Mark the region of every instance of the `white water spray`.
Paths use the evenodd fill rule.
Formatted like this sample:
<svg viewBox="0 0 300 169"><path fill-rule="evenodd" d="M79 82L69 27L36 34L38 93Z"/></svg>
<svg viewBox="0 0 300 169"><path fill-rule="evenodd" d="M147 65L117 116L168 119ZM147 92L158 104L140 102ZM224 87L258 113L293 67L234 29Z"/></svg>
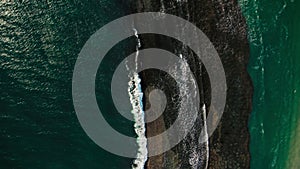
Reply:
<svg viewBox="0 0 300 169"><path fill-rule="evenodd" d="M138 62L139 49L141 46L140 40L138 36L138 33L136 29L133 29L138 43L136 47L135 67L135 71L134 72L130 72L129 77L130 75L130 80L128 83L128 92L130 97L130 101L132 106L132 110L131 113L133 114L135 123L134 125L134 129L137 135L137 137L138 151L137 156L133 163L132 168L135 169L144 169L145 164L147 160L148 151L147 148L147 140L146 136L145 117L143 109L143 105L142 101L143 95L140 82L141 82L141 80L137 72Z"/></svg>

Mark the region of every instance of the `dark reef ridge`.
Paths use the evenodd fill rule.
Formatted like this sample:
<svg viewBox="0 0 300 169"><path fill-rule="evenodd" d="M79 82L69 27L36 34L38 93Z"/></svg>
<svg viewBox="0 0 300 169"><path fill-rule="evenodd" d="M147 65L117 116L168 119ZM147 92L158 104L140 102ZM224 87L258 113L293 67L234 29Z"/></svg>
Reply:
<svg viewBox="0 0 300 169"><path fill-rule="evenodd" d="M249 136L248 125L248 119L251 111L252 97L253 90L250 78L247 72L247 67L249 56L249 46L247 36L247 26L237 1L235 0L211 0L207 1L201 0L179 0L175 1L159 0L153 1L139 0L131 3L133 10L137 12L163 12L181 17L193 23L205 33L215 47L222 61L225 71L227 83L227 97L226 106L221 121L214 133L209 140L209 151L208 168L213 169L222 169L226 168L243 169L250 168ZM149 169L166 168L180 168L184 169L191 168L205 168L207 161L205 154L207 150L205 145L196 143L198 142L193 138L199 136L199 132L203 123L200 111L200 117L188 136L178 145L167 152L161 155L149 158L146 166ZM179 90L169 77L162 72L155 70L150 70L141 73L142 83L143 89L145 93L145 108L149 107L147 95L152 88L159 88L163 90L167 93L168 101L173 100L162 117L151 123L147 124L147 136L155 135L165 130L173 122L176 117L176 109L172 105L176 107L176 102L180 101L176 95L176 91ZM209 109L210 103L210 90L209 80L204 67L191 51L178 42L169 38L165 37L150 35L141 35L142 48L159 47L170 51L176 54L180 53L184 54L197 80L200 90L202 100ZM191 166L189 159L195 149L201 157L196 165ZM195 148L194 144L198 145Z"/></svg>
<svg viewBox="0 0 300 169"><path fill-rule="evenodd" d="M252 85L246 69L249 55L249 46L247 38L246 23L236 0L115 0L101 1L97 0L85 1L29 1L14 0L10 1L0 1L0 56L0 103L1 111L0 122L1 126L0 135L0 163L1 169L22 168L46 168L85 168L89 169L98 168L130 168L133 159L118 156L106 151L93 142L84 131L79 123L74 109L72 97L72 79L74 67L79 53L86 42L97 30L113 20L128 14L139 12L163 12L179 16L197 25L208 37L214 45L222 60L227 78L227 101L225 111L218 127L209 141L209 149L206 144L199 145L197 141L203 122L203 112L199 112L197 122L185 140L164 154L149 158L146 165L147 169L175 169L203 168L218 169L230 168L237 169L248 169L250 164L248 120L251 109ZM134 135L133 124L121 116L115 108L111 99L110 78L118 64L123 58L135 50L135 36L111 49L100 67L95 81L97 100L107 121L117 130L130 136ZM158 70L141 71L142 87L145 93L144 97L145 107L150 107L147 95L153 88L160 88L167 94L168 104L164 113L159 119L147 125L147 136L155 135L167 129L173 122L177 114L177 106L180 100L177 93L180 89L168 75ZM177 41L168 37L148 34L140 36L142 48L158 47L176 54L181 53L188 62L200 88L201 104L210 107L210 87L208 77L204 67L191 50L187 48ZM195 153L202 158L194 160L193 167L190 160ZM206 157L209 150L209 159Z"/></svg>

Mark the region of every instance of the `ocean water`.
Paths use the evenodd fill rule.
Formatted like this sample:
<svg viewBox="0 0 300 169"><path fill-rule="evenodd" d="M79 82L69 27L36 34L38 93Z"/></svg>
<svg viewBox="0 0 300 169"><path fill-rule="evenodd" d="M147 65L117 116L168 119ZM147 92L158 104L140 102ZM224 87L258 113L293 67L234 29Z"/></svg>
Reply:
<svg viewBox="0 0 300 169"><path fill-rule="evenodd" d="M7 169L17 168L72 169L81 168L94 169L116 169L143 168L147 153L144 140L145 128L143 121L141 98L139 77L134 76L131 82L132 91L130 100L137 112L131 111L137 123L127 120L119 114L113 104L110 91L111 79L115 69L126 56L138 50L137 43L138 36L124 40L110 50L100 65L96 79L96 93L98 104L104 116L111 126L123 134L138 138L137 147L141 150L136 159L123 158L112 154L102 149L91 140L82 129L75 113L72 100L72 79L75 62L81 49L90 36L107 23L131 12L126 3L124 4L118 0L107 0L82 2L74 0L64 1L0 1L0 71L0 112L0 168ZM196 143L186 140L192 155L185 159L191 165L196 166L207 158L207 151L195 151L200 149L196 144L198 139L196 130L191 136ZM194 106L184 108L186 112L194 109ZM186 75L186 70L181 68L182 73L177 76ZM187 94L180 99L191 98ZM205 158L201 159L201 154L205 152ZM181 53L181 57L186 57L186 53ZM167 164L175 165L172 161ZM142 116L136 114L141 112ZM186 151L184 155L190 153ZM136 167L131 166L135 163ZM143 126L139 128L134 126Z"/></svg>
<svg viewBox="0 0 300 169"><path fill-rule="evenodd" d="M62 1L5 1L0 1L0 108L0 168L6 169L17 168L37 168L66 169L85 168L122 169L130 168L134 159L124 158L110 154L92 142L81 128L73 108L71 88L71 83L74 64L81 48L89 37L102 26L112 20L125 15L128 11L126 5L117 0L107 0L82 2L74 0ZM239 0L248 24L251 49L251 56L248 70L252 78L255 90L253 101L253 110L250 120L249 127L251 134L251 167L255 169L278 168L300 168L300 147L299 143L300 135L299 113L300 113L300 5L298 0L285 1L281 0L269 0L261 1ZM103 81L102 73L109 76L113 73L113 67L129 53L121 52L126 44L122 44L108 54L115 59L113 64L109 60L103 61L111 66L102 68L99 72L97 90L99 103L108 93L101 93L101 89L108 89L109 81ZM135 125L120 116L113 107L111 102L102 105L103 109L109 110L105 115L108 121L121 132L135 136L135 131L127 127Z"/></svg>
<svg viewBox="0 0 300 169"><path fill-rule="evenodd" d="M78 121L73 107L72 96L72 77L74 65L81 48L90 36L105 24L126 14L126 5L117 0L88 1L84 2L74 0L64 1L59 0L53 1L5 1L0 1L0 105L0 169L7 169L17 168L22 169L34 168L55 169L98 168L109 169L131 168L133 159L123 158L107 152L92 142L82 129ZM109 110L106 115L107 119L115 119L110 123L120 131L134 136L134 130L128 127L131 123L124 120L108 103L102 108ZM119 59L123 54L121 46L109 53ZM102 68L108 76L112 66ZM104 87L106 83L98 83L97 89Z"/></svg>
<svg viewBox="0 0 300 169"><path fill-rule="evenodd" d="M249 124L251 139L250 143L251 159L251 168L256 169L284 169L299 168L300 159L299 142L299 129L300 105L300 35L300 3L296 0L291 0L287 1L283 0L255 0L251 1L247 0L239 0L240 4L247 21L251 53L248 70L252 78L254 87L253 108Z"/></svg>

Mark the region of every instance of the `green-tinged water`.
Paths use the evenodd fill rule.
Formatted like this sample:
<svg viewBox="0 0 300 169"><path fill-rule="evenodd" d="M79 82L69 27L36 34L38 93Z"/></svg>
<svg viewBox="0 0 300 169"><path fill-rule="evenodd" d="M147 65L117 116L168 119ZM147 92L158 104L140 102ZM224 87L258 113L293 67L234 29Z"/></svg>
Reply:
<svg viewBox="0 0 300 169"><path fill-rule="evenodd" d="M132 159L119 157L105 151L91 141L79 124L73 107L72 96L72 75L75 62L82 47L89 37L106 23L125 15L125 6L118 1L108 0L82 2L73 0L67 1L5 1L0 1L0 111L0 169L74 169L79 168L94 169L122 169L131 168ZM117 114L109 107L108 115L110 119L123 124L127 121L116 120ZM123 126L118 124L120 129L133 134L133 128ZM112 67L108 66L106 71ZM118 54L122 54L119 49Z"/></svg>
<svg viewBox="0 0 300 169"><path fill-rule="evenodd" d="M299 133L295 132L297 128L300 110L300 73L300 5L299 1L295 0L288 1L280 0L240 0L240 4L247 21L251 51L251 55L248 70L252 78L254 87L253 108L249 124L251 139L250 143L251 159L251 168L255 169L259 169L276 168L274 169L293 168L298 169L300 161L299 140Z"/></svg>
<svg viewBox="0 0 300 169"><path fill-rule="evenodd" d="M1 0L0 5L0 164L0 169L10 169L14 168L23 169L74 169L79 168L96 169L124 169L131 168L132 159L119 157L103 150L88 137L79 124L73 107L72 96L72 77L74 65L78 55L84 44L91 35L105 24L128 13L128 9L118 0L94 0L82 2L78 0L34 1L23 0L13 1ZM251 55L248 69L254 85L253 108L249 124L250 133L251 165L251 169L300 169L300 4L300 0L239 0L243 13L246 18L248 26ZM127 41L120 44L109 52L107 56L114 59L104 59L102 67L97 74L96 89L97 98L102 111L110 124L119 131L128 135L134 135L132 123L120 116L109 99L110 83L106 78L110 79L115 67L129 51L135 50L135 46L130 50L125 45L132 44Z"/></svg>

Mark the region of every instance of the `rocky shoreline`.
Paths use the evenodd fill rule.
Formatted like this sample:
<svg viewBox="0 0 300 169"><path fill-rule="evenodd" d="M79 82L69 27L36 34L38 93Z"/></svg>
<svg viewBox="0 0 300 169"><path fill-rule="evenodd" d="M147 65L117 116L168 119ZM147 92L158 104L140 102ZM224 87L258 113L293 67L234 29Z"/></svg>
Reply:
<svg viewBox="0 0 300 169"><path fill-rule="evenodd" d="M216 130L209 140L209 150L205 149L205 145L200 145L195 149L205 155L205 151L209 151L208 168L213 169L225 169L223 168L245 169L250 168L249 136L248 125L248 120L251 110L253 88L247 71L247 67L249 56L249 46L247 36L247 25L236 0L212 0L206 1L200 0L194 1L190 0L174 1L169 1L159 0L153 1L139 0L136 2L132 2L131 6L135 12L163 12L179 16L193 23L205 33L213 44L220 56L225 70L228 90L227 91L227 100L225 110L221 121ZM158 37L154 36L141 36L143 48L158 47L165 49L178 54L178 50L188 56L187 59L196 78L201 91L202 105L205 104L209 109L210 103L210 86L208 77L205 69L195 55L179 43L175 42L171 39ZM190 166L188 159L190 156L191 152L185 150L191 142L197 143L192 139L191 135L198 136L197 134L201 129L203 122L201 114L204 112L199 112L200 118L198 124L187 138L171 150L161 155L149 158L146 165L147 169L168 168L180 168L184 169L191 168L206 168L206 160L204 156L196 166ZM146 109L150 106L147 96L150 92L149 88L160 88L170 95L168 100L172 99L172 94L176 94L176 90L172 91L166 89L176 89L176 86L172 86L172 83L167 83L171 78L154 70L141 73L142 83L145 95L144 101ZM155 135L165 130L173 122L176 117L176 109L172 108L179 100L174 100L170 107L166 109L166 113L157 120L151 123L147 124L147 136ZM156 73L160 73L162 79L157 79Z"/></svg>
<svg viewBox="0 0 300 169"><path fill-rule="evenodd" d="M209 141L209 149L204 145L197 145L197 139L203 123L203 112L199 112L199 117L196 124L189 135L178 145L162 155L148 158L146 169L157 169L161 168L170 169L179 168L183 169L198 168L222 169L226 168L241 169L249 169L249 144L248 119L251 109L252 85L246 69L249 55L249 46L247 38L246 24L236 0L123 0L119 1L50 1L46 2L28 1L2 1L1 6L1 32L3 36L0 41L2 45L1 83L2 87L1 108L3 114L0 119L4 127L0 132L2 147L1 146L2 167L7 168L69 168L123 168L132 164L131 159L115 156L99 147L84 132L77 119L72 100L72 78L74 67L78 54L91 35L108 22L127 14L139 12L163 12L176 15L190 21L199 27L210 39L219 53L226 72L228 91L226 108L220 124ZM168 75L155 70L141 72L142 86L145 94L144 102L145 107L149 108L148 95L152 88L160 88L167 94L168 104L164 115L154 122L147 124L147 136L157 135L169 127L177 116L177 106L180 101L176 84ZM210 107L210 87L207 74L201 63L191 51L172 39L166 37L150 35L140 35L143 48L155 47L162 48L176 54L182 53L187 60L197 79L201 92L201 106ZM106 81L106 77L113 73L112 66L108 64L102 67L102 76L97 77L96 88L97 102L108 103L103 107L110 122L114 121L115 126L121 131L132 130L118 112L113 110L113 105L110 101L110 83ZM116 56L126 54L127 49L116 48L111 55ZM202 157L195 160L192 166L190 159L194 152ZM115 63L114 58L108 59L105 63ZM209 150L209 159L205 156Z"/></svg>

